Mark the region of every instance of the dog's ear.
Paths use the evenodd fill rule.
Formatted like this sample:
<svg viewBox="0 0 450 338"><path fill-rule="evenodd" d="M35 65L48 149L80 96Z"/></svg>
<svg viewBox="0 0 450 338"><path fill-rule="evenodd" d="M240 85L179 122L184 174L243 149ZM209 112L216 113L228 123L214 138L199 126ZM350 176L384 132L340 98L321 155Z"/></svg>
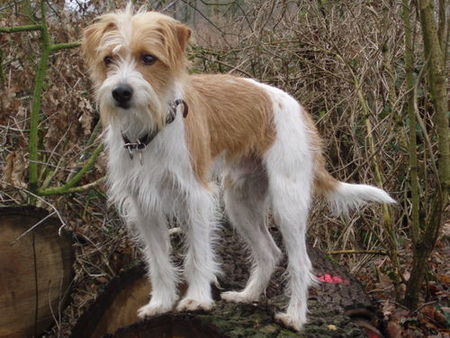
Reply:
<svg viewBox="0 0 450 338"><path fill-rule="evenodd" d="M183 24L177 24L175 28L176 30L176 35L180 46L183 53L186 48L192 32L190 28L187 26Z"/></svg>
<svg viewBox="0 0 450 338"><path fill-rule="evenodd" d="M98 48L102 37L107 31L114 29L115 25L111 22L104 20L99 20L86 28L83 32L82 42L81 46L82 52L85 58L88 65L90 66L94 64L96 60Z"/></svg>
<svg viewBox="0 0 450 338"><path fill-rule="evenodd" d="M83 55L85 58L87 63L90 65L94 62L96 54L96 50L99 44L104 29L104 25L98 22L87 27L83 32L81 48Z"/></svg>

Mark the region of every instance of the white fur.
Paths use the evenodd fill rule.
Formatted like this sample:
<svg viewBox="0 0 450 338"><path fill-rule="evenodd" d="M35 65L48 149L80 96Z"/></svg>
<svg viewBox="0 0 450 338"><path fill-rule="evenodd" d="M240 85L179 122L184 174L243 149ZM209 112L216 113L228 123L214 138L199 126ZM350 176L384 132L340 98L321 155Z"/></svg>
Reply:
<svg viewBox="0 0 450 338"><path fill-rule="evenodd" d="M151 302L139 312L141 317L154 315L172 309L176 299L177 270L170 264L168 229L166 225L166 217L177 218L181 224L186 225L185 230L188 250L185 261L185 276L189 286L185 299L181 301L178 310L188 309L193 310L200 307L207 309L211 307L210 283L214 282L218 268L214 258L212 247L212 233L216 225L214 196L197 181L192 169L186 145L182 117L179 113L174 122L164 128L142 153L142 166L138 159L130 160L127 152L123 147L123 141L119 129L109 128L106 139L109 152L109 165L110 198L118 205L125 207L124 216L137 230L145 247L144 252L150 267L150 275L153 287Z"/></svg>
<svg viewBox="0 0 450 338"><path fill-rule="evenodd" d="M109 123L120 129L123 133L132 138L139 136L145 130L152 130L156 124L156 120L161 118L164 114L163 110L167 108L168 99L164 98L158 97L150 84L143 78L142 74L135 69L136 65L129 55L122 57L116 56L116 59L110 67L107 78L97 90L97 101L101 111L107 110L112 112ZM131 102L131 107L128 109L117 107L111 92L118 84L129 84L133 89L133 96Z"/></svg>
<svg viewBox="0 0 450 338"><path fill-rule="evenodd" d="M369 185L359 184L350 184L342 182L339 182L336 190L327 196L327 202L334 215L348 214L349 211L353 209L357 209L369 202L387 203L391 204L396 202L383 190Z"/></svg>
<svg viewBox="0 0 450 338"><path fill-rule="evenodd" d="M301 116L306 113L296 100L283 91L266 85L262 85L269 93L273 103L274 117L277 138L266 154L264 159L269 179L268 192L272 207L275 220L279 227L282 234L288 258L289 289L290 299L286 312L278 313L275 317L287 325L299 330L306 321L308 288L315 280L312 271L312 265L307 253L305 236L306 234L308 213L311 201L313 178L313 154L307 128Z"/></svg>
<svg viewBox="0 0 450 338"><path fill-rule="evenodd" d="M244 290L239 292L231 291L222 293L221 297L228 301L247 303L257 301L266 288L272 274L281 255L281 251L274 242L266 226L266 219L268 203L268 178L264 168L263 163L256 160L245 160L228 169L227 175L234 184L225 190L224 197L226 211L232 223L251 249L253 256L253 265L251 274L248 283Z"/></svg>
<svg viewBox="0 0 450 338"><path fill-rule="evenodd" d="M106 107L112 114L105 140L108 151L108 176L110 199L117 205L128 223L138 235L144 247L144 253L149 266L153 292L149 304L141 308L138 313L141 318L169 311L173 308L178 298L177 287L179 270L170 262L170 245L166 217L178 219L185 227L187 250L184 273L185 278L189 285L186 295L178 305L177 310L210 309L213 303L210 290L210 283L215 282L218 269L212 248L213 232L216 226L215 199L214 194L198 182L192 169L190 158L185 140L185 132L181 114L178 114L173 122L164 127L141 154L135 153L132 161L123 143L122 132L132 141L137 140L144 130L151 130L154 126L152 117L154 110L159 109L164 112L169 111L168 102L183 97L181 85L175 85L171 97L163 98L157 97L151 87L134 68L134 64L124 59L117 62L98 91L98 101L102 109ZM130 109L125 109L115 107L111 92L114 87L121 83L129 84L134 91Z"/></svg>
<svg viewBox="0 0 450 338"><path fill-rule="evenodd" d="M222 293L222 298L228 301L239 302L255 302L267 286L281 253L264 225L264 218L268 205L272 207L275 220L282 234L288 257L288 268L290 301L285 312L276 314L276 318L288 326L300 330L306 321L308 292L308 287L317 281L312 272L312 265L307 253L305 236L309 209L311 201L313 178L313 150L307 128L302 117L306 113L298 102L286 93L276 88L261 84L253 80L247 80L266 90L271 97L277 136L275 142L265 155L262 163L243 162L228 171L228 177L236 184L225 191L225 201L226 209L233 224L244 238L252 250L254 262L252 272L246 287L240 292L231 291ZM336 190L326 197L333 211L344 213L369 201L391 203L395 201L383 190L367 185L350 184L339 182Z"/></svg>

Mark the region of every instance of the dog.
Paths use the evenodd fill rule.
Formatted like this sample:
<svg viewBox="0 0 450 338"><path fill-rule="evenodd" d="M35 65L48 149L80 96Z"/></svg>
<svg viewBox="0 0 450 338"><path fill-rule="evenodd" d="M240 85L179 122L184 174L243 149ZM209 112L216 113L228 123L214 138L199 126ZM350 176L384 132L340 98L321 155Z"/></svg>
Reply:
<svg viewBox="0 0 450 338"><path fill-rule="evenodd" d="M220 297L226 301L241 303L255 302L265 290L282 253L265 226L265 218L270 210L280 230L288 257L288 292L290 299L286 310L276 314L276 319L292 329L300 330L307 320L308 287L315 281L305 242L308 214L313 194L322 195L336 214L345 213L368 202L395 203L385 191L372 186L339 182L327 172L321 148L321 140L310 116L296 100L284 91L252 79L216 74L189 75L186 48L191 36L191 29L173 18L157 12L134 11L129 4L126 9L99 17L83 32L82 49L96 93L96 98L105 132L105 143L108 155L109 199L117 205L130 228L137 232L142 243L153 291L149 303L138 310L139 318L151 317L175 309L179 311L210 310L213 306L211 284L216 282L220 268L214 253L215 233L217 226L217 192L214 177L222 177L225 210L232 224L251 249L254 266L244 290L223 292ZM171 263L168 222L176 218L185 233L186 247L183 276L188 285L185 295L178 301L177 286L182 272Z"/></svg>

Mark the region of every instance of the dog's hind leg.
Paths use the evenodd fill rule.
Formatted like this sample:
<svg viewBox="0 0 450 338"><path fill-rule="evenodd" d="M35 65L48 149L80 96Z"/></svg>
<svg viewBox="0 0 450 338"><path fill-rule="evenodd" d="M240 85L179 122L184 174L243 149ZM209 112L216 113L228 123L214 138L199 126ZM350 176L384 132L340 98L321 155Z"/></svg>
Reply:
<svg viewBox="0 0 450 338"><path fill-rule="evenodd" d="M213 248L213 233L216 227L215 200L210 191L203 187L198 187L187 193L185 208L184 225L185 239L187 247L187 253L184 262L184 275L188 284L188 288L184 297L179 303L177 307L178 311L210 310L213 305L213 301L211 293L211 283L216 283L216 275L219 269L215 259Z"/></svg>
<svg viewBox="0 0 450 338"><path fill-rule="evenodd" d="M138 230L140 238L144 245L144 255L149 266L150 278L152 286L151 298L149 303L138 310L138 315L141 319L170 311L174 306L177 299L177 270L172 264L170 258L170 243L168 229L165 218L161 213L146 210L145 212L136 210L134 216L136 229Z"/></svg>
<svg viewBox="0 0 450 338"><path fill-rule="evenodd" d="M232 171L226 178L224 198L226 211L230 221L247 243L251 250L253 259L253 265L250 277L245 288L241 292L234 291L222 292L221 297L226 301L247 303L257 301L266 288L272 274L281 255L281 251L276 245L265 224L265 218L267 211L267 177L264 169L259 163L259 168L253 173L241 176L236 174L239 170Z"/></svg>
<svg viewBox="0 0 450 338"><path fill-rule="evenodd" d="M272 98L274 102L274 118L277 134L274 143L264 156L269 182L269 195L271 200L274 218L280 230L288 257L288 263L287 272L289 276L288 289L290 300L286 311L276 315L277 319L296 330L300 330L306 321L308 293L308 287L314 282L315 278L312 273L312 265L307 253L305 237L306 233L308 213L311 201L313 179L314 175L314 151L312 139L302 116L305 114L301 106L291 97L281 91L272 89Z"/></svg>
<svg viewBox="0 0 450 338"><path fill-rule="evenodd" d="M306 321L308 293L308 287L312 284L315 279L312 273L312 265L307 253L305 237L306 233L310 194L310 188L311 182L307 182L300 174L296 180L276 173L270 179L270 194L272 199L273 215L282 235L288 259L288 263L287 272L289 276L288 288L287 292L290 296L289 302L286 312L276 314L276 318L286 325L295 329L300 330Z"/></svg>

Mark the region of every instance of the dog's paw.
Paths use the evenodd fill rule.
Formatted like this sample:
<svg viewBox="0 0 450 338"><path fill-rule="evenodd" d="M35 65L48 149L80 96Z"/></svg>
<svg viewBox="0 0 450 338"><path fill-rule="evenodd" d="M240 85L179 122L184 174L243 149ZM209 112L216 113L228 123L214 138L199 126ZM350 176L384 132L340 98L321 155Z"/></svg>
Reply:
<svg viewBox="0 0 450 338"><path fill-rule="evenodd" d="M176 308L176 310L180 312L187 311L196 311L201 310L208 311L212 309L214 302L211 300L200 301L193 299L189 298L185 298L181 300Z"/></svg>
<svg viewBox="0 0 450 338"><path fill-rule="evenodd" d="M285 312L281 312L276 314L275 315L275 319L280 322L285 326L289 328L291 328L297 331L301 330L306 321L307 320L302 320L297 317L295 317Z"/></svg>
<svg viewBox="0 0 450 338"><path fill-rule="evenodd" d="M150 303L138 309L137 314L139 319L143 319L151 317L168 312L172 309L172 306L168 306L160 303L151 303L150 301Z"/></svg>
<svg viewBox="0 0 450 338"><path fill-rule="evenodd" d="M257 301L259 297L256 297L252 296L245 292L241 291L242 292L232 291L229 291L221 293L221 298L226 301L228 302L241 303L252 303Z"/></svg>

